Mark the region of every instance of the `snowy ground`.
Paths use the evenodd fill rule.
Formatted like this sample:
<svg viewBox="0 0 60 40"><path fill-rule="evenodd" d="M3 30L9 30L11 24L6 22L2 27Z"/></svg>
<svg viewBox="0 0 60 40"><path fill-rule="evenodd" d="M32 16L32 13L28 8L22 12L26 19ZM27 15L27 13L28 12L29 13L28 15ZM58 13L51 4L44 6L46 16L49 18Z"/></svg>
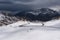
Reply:
<svg viewBox="0 0 60 40"><path fill-rule="evenodd" d="M19 21L15 23L5 26L0 27L0 40L60 40L60 20L56 20L54 21L50 21L45 23L45 26L41 26L41 23L33 23L27 24L27 22ZM24 24L22 28L20 25L22 24ZM19 26L20 26L20 27L19 28Z"/></svg>

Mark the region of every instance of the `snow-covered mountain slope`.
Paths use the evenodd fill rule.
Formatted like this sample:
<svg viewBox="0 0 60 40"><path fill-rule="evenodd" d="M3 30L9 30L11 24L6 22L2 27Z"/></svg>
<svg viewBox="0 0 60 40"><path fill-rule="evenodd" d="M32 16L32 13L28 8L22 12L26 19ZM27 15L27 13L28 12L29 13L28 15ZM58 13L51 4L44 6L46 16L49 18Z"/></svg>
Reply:
<svg viewBox="0 0 60 40"><path fill-rule="evenodd" d="M4 20L5 17L6 16L0 13L0 20Z"/></svg>
<svg viewBox="0 0 60 40"><path fill-rule="evenodd" d="M57 12L51 9L47 8L43 8L39 9L33 10L24 11L20 12L15 15L13 15L13 16L7 13L2 12L1 14L0 12L0 26L5 25L11 24L16 22L19 21L20 21L20 19L24 20L35 21L33 22L38 21L45 21L43 22L49 21L53 19L58 19L60 16L60 14Z"/></svg>
<svg viewBox="0 0 60 40"><path fill-rule="evenodd" d="M20 20L21 19L16 18L18 17L6 15L6 13L4 14L5 13L0 13L0 26L11 24Z"/></svg>
<svg viewBox="0 0 60 40"><path fill-rule="evenodd" d="M39 24L35 23L31 23L29 24L25 21L26 22L22 21L19 21L15 23L7 25L7 26L0 27L0 40L60 40L60 20L58 20L52 21L54 20L47 22L46 21L45 26L41 26L39 22ZM24 25L22 27L19 25Z"/></svg>
<svg viewBox="0 0 60 40"><path fill-rule="evenodd" d="M0 26L0 40L60 40L60 19L57 20L52 20L44 23L45 24L44 26L41 26L41 23L40 22L29 22L29 21L27 22L27 21L21 21L19 19L18 20L15 20L16 19L16 17L10 17L10 16L3 16L4 18L3 18L3 24L5 22L10 25L3 25L3 26ZM10 22L12 22L12 24ZM1 21L0 22L1 22ZM17 22L16 21L17 21ZM14 23L13 23L14 22ZM9 23L10 23L10 24Z"/></svg>

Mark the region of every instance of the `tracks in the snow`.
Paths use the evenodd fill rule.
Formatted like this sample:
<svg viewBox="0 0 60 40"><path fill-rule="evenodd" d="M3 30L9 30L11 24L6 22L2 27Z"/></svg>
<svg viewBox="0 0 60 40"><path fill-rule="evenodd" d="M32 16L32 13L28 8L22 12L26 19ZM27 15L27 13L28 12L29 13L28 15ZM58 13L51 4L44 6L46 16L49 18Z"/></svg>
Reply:
<svg viewBox="0 0 60 40"><path fill-rule="evenodd" d="M36 28L38 29L40 28L47 29L59 29L60 31L60 27L56 26L47 26L35 25L23 24L24 25L21 25L18 27L22 27L33 28L37 29Z"/></svg>

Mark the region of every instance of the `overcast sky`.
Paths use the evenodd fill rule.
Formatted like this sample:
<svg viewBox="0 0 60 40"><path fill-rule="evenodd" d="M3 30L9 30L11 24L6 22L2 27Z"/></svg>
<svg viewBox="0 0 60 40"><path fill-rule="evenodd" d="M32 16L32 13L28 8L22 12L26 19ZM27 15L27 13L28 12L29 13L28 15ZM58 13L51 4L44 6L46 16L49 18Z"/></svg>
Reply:
<svg viewBox="0 0 60 40"><path fill-rule="evenodd" d="M0 10L12 10L13 11L20 10L33 9L45 7L48 8L46 7L51 7L60 6L60 0L0 0Z"/></svg>

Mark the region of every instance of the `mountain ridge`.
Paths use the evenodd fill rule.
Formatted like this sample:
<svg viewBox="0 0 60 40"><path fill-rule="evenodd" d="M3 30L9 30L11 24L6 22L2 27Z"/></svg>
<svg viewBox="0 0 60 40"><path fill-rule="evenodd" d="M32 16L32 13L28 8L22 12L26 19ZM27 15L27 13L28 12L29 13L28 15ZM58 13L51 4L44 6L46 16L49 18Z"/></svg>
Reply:
<svg viewBox="0 0 60 40"><path fill-rule="evenodd" d="M56 18L54 17L58 18L60 16L60 12L59 14L58 12L48 8L40 8L42 9L37 9L33 10L23 11L16 14L15 16L18 16L24 19L26 19L32 21L38 20L41 21L48 21L54 19Z"/></svg>
<svg viewBox="0 0 60 40"><path fill-rule="evenodd" d="M55 19L59 19L60 17L60 13L57 12L51 9L47 8L40 8L42 9L31 10L27 10L20 12L15 15L11 15L7 13L2 12L1 14L0 12L0 26L5 25L11 24L21 20L23 21L27 20L25 21L31 21L29 22L35 21L33 22L38 21L44 22L49 21Z"/></svg>

